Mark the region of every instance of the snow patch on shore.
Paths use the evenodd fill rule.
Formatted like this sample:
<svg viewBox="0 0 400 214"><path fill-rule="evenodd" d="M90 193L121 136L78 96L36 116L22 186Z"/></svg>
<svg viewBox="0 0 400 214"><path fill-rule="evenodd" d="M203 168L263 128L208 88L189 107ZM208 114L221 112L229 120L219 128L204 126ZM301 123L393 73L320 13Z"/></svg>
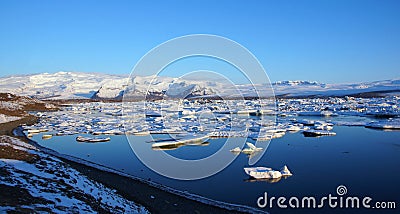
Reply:
<svg viewBox="0 0 400 214"><path fill-rule="evenodd" d="M89 179L57 158L53 157L38 150L34 147L15 138L7 136L0 136L1 143L0 147L7 146L11 147L17 150L25 151L33 155L37 155L40 158L32 163L30 163L21 160L7 159L4 158L0 159L0 168L9 176L0 176L0 184L27 190L31 196L47 202L46 204L35 202L22 207L34 210L46 207L57 213L73 213L77 212L96 213L100 211L104 211L114 213L149 213L145 208L125 199L113 190L108 188L101 184ZM15 207L3 206L0 210L5 211L15 210Z"/></svg>
<svg viewBox="0 0 400 214"><path fill-rule="evenodd" d="M2 114L0 114L0 123L5 123L21 119L21 117L14 116L10 116Z"/></svg>

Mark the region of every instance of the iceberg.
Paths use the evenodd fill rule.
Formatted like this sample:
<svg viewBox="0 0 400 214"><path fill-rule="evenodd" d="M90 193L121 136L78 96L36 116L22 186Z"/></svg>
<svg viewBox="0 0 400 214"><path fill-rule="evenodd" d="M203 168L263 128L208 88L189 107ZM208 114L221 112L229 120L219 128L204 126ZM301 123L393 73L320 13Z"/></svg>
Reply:
<svg viewBox="0 0 400 214"><path fill-rule="evenodd" d="M242 150L238 147L236 147L232 149L231 148L230 152L235 153L240 153Z"/></svg>
<svg viewBox="0 0 400 214"><path fill-rule="evenodd" d="M310 137L327 136L332 136L336 135L336 133L331 131L326 130L322 130L310 129L311 130L307 130L303 131L303 135L306 137Z"/></svg>
<svg viewBox="0 0 400 214"><path fill-rule="evenodd" d="M283 176L292 176L292 174L289 170L286 165L283 167L282 167L281 171L274 170L270 168L266 167L248 167L244 168L245 173L249 175L251 177L257 179L277 179L282 177Z"/></svg>
<svg viewBox="0 0 400 214"><path fill-rule="evenodd" d="M387 120L389 121L372 122L365 125L366 128L386 129L400 129L400 120Z"/></svg>

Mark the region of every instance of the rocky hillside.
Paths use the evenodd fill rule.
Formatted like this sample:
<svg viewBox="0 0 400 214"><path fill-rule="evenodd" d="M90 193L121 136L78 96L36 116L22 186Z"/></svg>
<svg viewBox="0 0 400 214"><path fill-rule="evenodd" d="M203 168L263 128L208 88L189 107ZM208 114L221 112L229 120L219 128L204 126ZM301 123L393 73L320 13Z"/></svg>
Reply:
<svg viewBox="0 0 400 214"><path fill-rule="evenodd" d="M52 102L47 102L41 101L37 99L21 96L13 95L15 94L5 93L0 93L0 114L11 116L23 116L27 114L26 112L29 111L37 111L56 110L57 106L56 105L51 103Z"/></svg>
<svg viewBox="0 0 400 214"><path fill-rule="evenodd" d="M0 93L0 134L11 134L13 128L19 126L17 125L35 123L36 117L28 114L28 111L42 111L57 110L58 108L56 105L49 102L46 102L31 98L21 96L17 96L9 93Z"/></svg>

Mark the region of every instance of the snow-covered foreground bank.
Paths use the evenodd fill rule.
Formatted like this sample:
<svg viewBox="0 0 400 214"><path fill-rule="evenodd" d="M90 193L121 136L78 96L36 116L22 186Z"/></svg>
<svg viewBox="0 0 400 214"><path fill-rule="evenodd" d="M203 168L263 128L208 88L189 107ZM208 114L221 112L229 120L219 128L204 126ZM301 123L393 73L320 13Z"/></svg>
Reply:
<svg viewBox="0 0 400 214"><path fill-rule="evenodd" d="M148 213L148 211L143 207L125 199L112 190L97 182L90 180L79 172L72 168L59 159L41 152L35 147L19 140L19 139L7 136L0 136L0 182L1 190L8 192L2 194L0 202L0 212L11 211L22 211L26 212L39 211L49 211L59 213L89 213L100 212L123 213Z"/></svg>
<svg viewBox="0 0 400 214"><path fill-rule="evenodd" d="M0 123L5 123L17 120L21 118L22 117L12 116L1 114L0 114Z"/></svg>

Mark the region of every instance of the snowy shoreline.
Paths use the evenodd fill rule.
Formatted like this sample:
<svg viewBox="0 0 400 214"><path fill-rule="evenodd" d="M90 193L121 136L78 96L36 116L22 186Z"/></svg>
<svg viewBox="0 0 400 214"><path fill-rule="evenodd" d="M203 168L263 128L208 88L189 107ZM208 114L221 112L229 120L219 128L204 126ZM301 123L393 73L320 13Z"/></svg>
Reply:
<svg viewBox="0 0 400 214"><path fill-rule="evenodd" d="M120 195L114 190L105 186L101 183L87 177L58 158L43 152L33 145L24 142L20 139L15 137L4 135L0 135L0 142L1 151L0 160L0 168L2 176L0 178L0 185L3 191L1 195L1 199L0 212L38 212L75 213L79 212L92 213L102 212L123 213L148 213L145 207L138 205L134 202L126 199Z"/></svg>

